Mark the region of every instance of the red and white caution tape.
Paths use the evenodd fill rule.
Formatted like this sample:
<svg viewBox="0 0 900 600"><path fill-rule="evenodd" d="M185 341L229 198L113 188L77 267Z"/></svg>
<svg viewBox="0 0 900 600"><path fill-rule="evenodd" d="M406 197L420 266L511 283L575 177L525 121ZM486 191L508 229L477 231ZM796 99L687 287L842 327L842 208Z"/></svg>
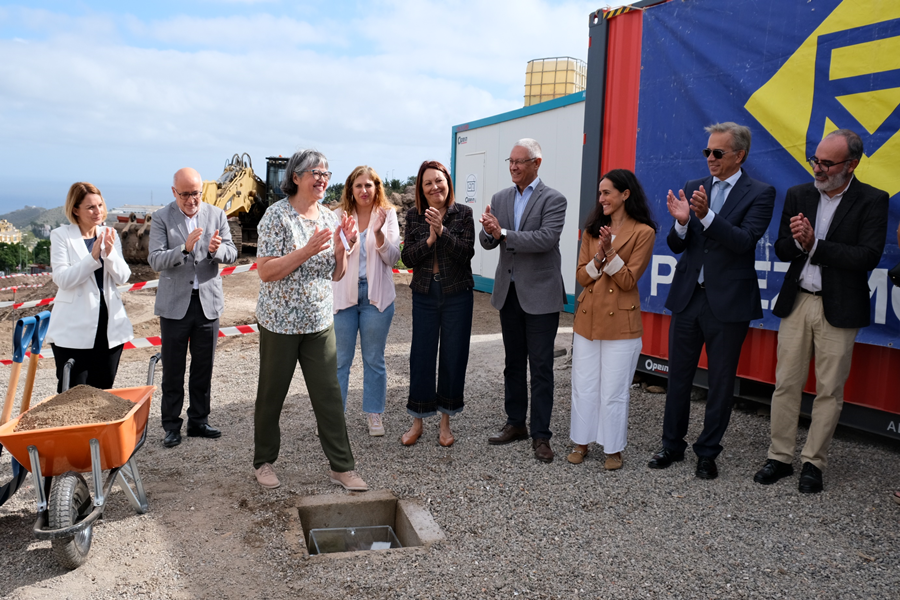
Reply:
<svg viewBox="0 0 900 600"><path fill-rule="evenodd" d="M15 277L36 277L49 276L53 274L50 272L43 272L41 273L32 274L28 273L12 273L14 274L0 276L0 279L5 279Z"/></svg>
<svg viewBox="0 0 900 600"><path fill-rule="evenodd" d="M413 272L412 270L400 269L392 269L393 274L394 273L407 274L412 274Z"/></svg>
<svg viewBox="0 0 900 600"><path fill-rule="evenodd" d="M42 306L51 305L56 298L48 298L40 300L16 303L11 301L4 302L0 302L0 308L5 308L9 307L13 310ZM118 286L118 291L123 292L136 291L158 287L160 280L152 280L150 281L140 282L128 285ZM257 270L257 263L251 263L251 264L227 267L219 271L219 276L225 276L245 272ZM40 287L38 286L17 286L20 287Z"/></svg>
<svg viewBox="0 0 900 600"><path fill-rule="evenodd" d="M0 291L16 290L26 288L39 288L44 286L46 284L42 283L41 284L23 285L5 287L0 289Z"/></svg>
<svg viewBox="0 0 900 600"><path fill-rule="evenodd" d="M258 325L255 324L226 327L220 327L218 335L219 338L258 333ZM157 347L161 346L161 336L151 336L144 338L134 339L124 344L124 349ZM37 356L40 358L53 358L52 350L48 347L43 353ZM0 364L7 365L11 365L13 361L9 359L1 359ZM26 357L31 357L31 352L26 352Z"/></svg>

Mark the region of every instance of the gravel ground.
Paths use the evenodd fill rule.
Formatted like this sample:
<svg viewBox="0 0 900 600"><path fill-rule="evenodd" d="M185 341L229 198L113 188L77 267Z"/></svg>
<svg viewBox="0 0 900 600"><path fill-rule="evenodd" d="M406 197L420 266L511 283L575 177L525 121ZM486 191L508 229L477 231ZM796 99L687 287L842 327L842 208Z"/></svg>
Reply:
<svg viewBox="0 0 900 600"><path fill-rule="evenodd" d="M373 489L388 489L401 498L416 499L428 507L448 538L427 551L374 553L364 558L310 559L299 553L285 509L299 496L338 492L327 480L327 464L313 432L314 421L299 369L282 417L283 449L276 468L284 485L275 491L261 490L252 476L252 417L259 360L255 335L221 341L216 363L211 423L224 431L221 440L186 439L177 449L163 449L156 394L149 441L137 457L151 504L148 514L136 515L118 489L111 495L104 519L95 527L92 554L84 566L70 573L57 566L48 543L35 540L31 531L36 509L31 482L0 510L0 597L13 599L50 598L559 598L897 598L900 587L900 509L888 496L900 483L900 447L895 443L841 429L834 442L823 494L808 496L797 492L797 475L765 488L751 481L768 447L768 419L751 405L736 408L719 461L720 477L712 482L695 479L693 456L662 472L645 467L659 442L665 396L633 390L628 446L622 471L604 472L603 454L595 447L581 466L567 464L570 372L566 357L557 359L553 446L558 458L549 466L535 461L527 441L494 448L485 440L503 424L502 346L497 315L485 294L476 294L476 317L466 390L467 408L452 424L457 443L447 450L437 444L437 417L426 421L426 432L415 447L402 447L397 440L410 421L405 413L411 304L404 277L398 276L397 310L388 345L389 394L385 438L369 438L360 408L362 373L358 355L352 377L347 423L359 471ZM148 351L127 352L116 385L143 384ZM50 395L55 384L52 368L41 368L38 374L35 397ZM694 402L689 440L699 435L703 403ZM229 277L229 287L252 289L250 275ZM8 452L0 460L0 480L8 477ZM558 345L570 347L571 333L560 333ZM562 315L561 328L571 327L571 315Z"/></svg>

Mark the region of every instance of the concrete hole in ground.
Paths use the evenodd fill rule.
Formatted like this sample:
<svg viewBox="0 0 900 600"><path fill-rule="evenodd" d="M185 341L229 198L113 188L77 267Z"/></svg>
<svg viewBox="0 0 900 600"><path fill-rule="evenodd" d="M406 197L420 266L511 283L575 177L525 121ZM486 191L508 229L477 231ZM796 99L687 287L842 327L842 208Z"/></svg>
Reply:
<svg viewBox="0 0 900 600"><path fill-rule="evenodd" d="M344 528L353 528L356 538L364 538L375 534L373 539L381 540L385 530L361 529L391 527L401 547L382 550L389 552L406 552L428 547L432 544L445 539L444 534L431 515L420 503L410 500L399 500L388 489L361 493L320 495L303 497L293 503L300 526L289 534L299 536L300 552L307 554L312 558L334 558L358 555L357 551L341 551L317 554L310 535L313 530Z"/></svg>

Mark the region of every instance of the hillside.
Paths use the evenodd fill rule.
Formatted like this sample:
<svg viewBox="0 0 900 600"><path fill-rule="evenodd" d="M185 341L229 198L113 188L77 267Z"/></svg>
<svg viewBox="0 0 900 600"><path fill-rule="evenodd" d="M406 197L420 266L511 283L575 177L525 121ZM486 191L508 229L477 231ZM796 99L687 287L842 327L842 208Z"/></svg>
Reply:
<svg viewBox="0 0 900 600"><path fill-rule="evenodd" d="M27 206L23 208L1 215L0 218L9 221L12 225L21 230L27 229L32 222L40 224L49 224L52 228L59 224L67 222L63 207L54 208L49 210L41 207Z"/></svg>

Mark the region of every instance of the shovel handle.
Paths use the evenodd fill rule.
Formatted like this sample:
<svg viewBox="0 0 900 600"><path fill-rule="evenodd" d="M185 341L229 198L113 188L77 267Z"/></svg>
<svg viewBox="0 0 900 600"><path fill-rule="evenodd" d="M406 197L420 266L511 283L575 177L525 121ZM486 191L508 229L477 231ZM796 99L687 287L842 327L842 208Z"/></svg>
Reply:
<svg viewBox="0 0 900 600"><path fill-rule="evenodd" d="M21 414L28 410L30 406L36 373L39 361L38 354L32 353L30 356L23 395L19 412Z"/></svg>
<svg viewBox="0 0 900 600"><path fill-rule="evenodd" d="M43 311L34 317L36 321L31 341L31 352L24 390L19 414L23 413L28 410L30 406L39 358L42 349L42 345L49 325L51 315L50 311Z"/></svg>
<svg viewBox="0 0 900 600"><path fill-rule="evenodd" d="M16 395L18 382L21 369L23 363L17 362L12 363L10 381L3 407L2 414L0 414L0 425L7 423L10 419L14 400Z"/></svg>

